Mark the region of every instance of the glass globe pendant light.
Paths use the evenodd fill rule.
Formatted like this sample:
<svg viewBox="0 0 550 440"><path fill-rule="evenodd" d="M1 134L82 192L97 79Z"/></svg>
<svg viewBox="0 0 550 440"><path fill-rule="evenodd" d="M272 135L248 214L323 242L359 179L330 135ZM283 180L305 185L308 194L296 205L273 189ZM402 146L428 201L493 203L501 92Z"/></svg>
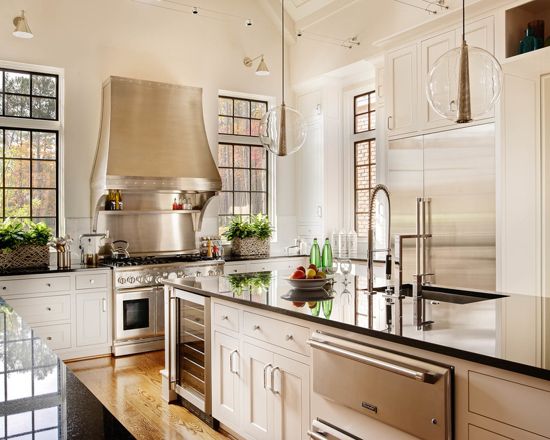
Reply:
<svg viewBox="0 0 550 440"><path fill-rule="evenodd" d="M297 152L304 144L306 137L306 130L304 118L298 111L285 105L285 52L284 31L285 33L284 20L285 13L284 4L284 0L282 0L282 34L282 104L268 111L263 117L260 124L260 141L265 148L277 156L286 156Z"/></svg>
<svg viewBox="0 0 550 440"><path fill-rule="evenodd" d="M434 64L428 75L426 92L429 103L436 113L445 118L458 123L467 123L488 113L493 107L499 98L502 88L502 67L496 58L486 50L476 47L468 46L465 36L465 0L463 0L463 13L462 42L461 47L452 49L441 56Z"/></svg>

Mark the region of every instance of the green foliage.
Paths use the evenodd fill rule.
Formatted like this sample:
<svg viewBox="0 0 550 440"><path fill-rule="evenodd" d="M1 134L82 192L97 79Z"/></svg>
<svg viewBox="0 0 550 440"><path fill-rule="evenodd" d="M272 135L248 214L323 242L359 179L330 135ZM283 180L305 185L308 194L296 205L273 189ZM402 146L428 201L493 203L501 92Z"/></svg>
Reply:
<svg viewBox="0 0 550 440"><path fill-rule="evenodd" d="M44 223L36 223L26 220L25 221L15 218L7 218L4 222L0 224L0 250L3 252L7 252L12 250L19 246L28 245L37 245L46 246L52 235L52 230Z"/></svg>
<svg viewBox="0 0 550 440"><path fill-rule="evenodd" d="M259 273L247 274L240 274L228 275L229 284L230 284L232 292L237 295L240 296L244 290L249 290L254 293L258 289L265 289L269 288L271 284L272 274L271 272L257 272Z"/></svg>
<svg viewBox="0 0 550 440"><path fill-rule="evenodd" d="M273 230L268 217L261 214L254 216L249 220L240 216L234 216L224 235L228 240L232 240L236 238L244 239L245 238L255 237L264 240L268 239L272 236Z"/></svg>

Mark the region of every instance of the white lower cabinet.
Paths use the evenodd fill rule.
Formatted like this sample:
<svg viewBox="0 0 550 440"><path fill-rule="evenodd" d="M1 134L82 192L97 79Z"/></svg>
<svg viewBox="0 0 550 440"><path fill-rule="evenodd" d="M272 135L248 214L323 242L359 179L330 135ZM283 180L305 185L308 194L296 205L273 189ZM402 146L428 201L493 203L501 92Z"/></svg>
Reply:
<svg viewBox="0 0 550 440"><path fill-rule="evenodd" d="M77 326L76 337L78 346L82 346L104 344L108 342L108 322L107 305L108 301L107 296L107 291L103 291L80 293L76 293L76 320Z"/></svg>
<svg viewBox="0 0 550 440"><path fill-rule="evenodd" d="M213 416L219 420L223 420L223 423L232 430L237 431L240 423L240 388L241 378L240 365L239 340L215 330L213 339L212 362L212 394L213 402L212 406Z"/></svg>

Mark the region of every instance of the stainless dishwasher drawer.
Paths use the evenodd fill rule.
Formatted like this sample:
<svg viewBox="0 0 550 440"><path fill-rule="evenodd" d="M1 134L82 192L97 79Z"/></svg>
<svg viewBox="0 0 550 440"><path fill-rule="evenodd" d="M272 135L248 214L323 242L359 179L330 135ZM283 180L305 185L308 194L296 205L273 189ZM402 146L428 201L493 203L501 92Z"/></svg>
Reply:
<svg viewBox="0 0 550 440"><path fill-rule="evenodd" d="M452 390L452 367L427 362L322 333L316 331L308 342L312 349L313 391L333 401L408 433L426 440L446 440L452 438L452 416L451 412Z"/></svg>

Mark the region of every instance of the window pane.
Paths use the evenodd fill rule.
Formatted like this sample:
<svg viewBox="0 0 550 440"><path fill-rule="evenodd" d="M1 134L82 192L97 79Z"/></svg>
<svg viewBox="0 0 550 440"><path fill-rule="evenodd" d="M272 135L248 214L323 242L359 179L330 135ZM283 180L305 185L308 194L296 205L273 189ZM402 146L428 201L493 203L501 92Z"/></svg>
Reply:
<svg viewBox="0 0 550 440"><path fill-rule="evenodd" d="M56 78L51 76L37 75L32 75L32 94L38 96L56 97Z"/></svg>
<svg viewBox="0 0 550 440"><path fill-rule="evenodd" d="M222 214L229 214L229 215L233 214L233 193L229 192L221 192L220 195L220 204L219 213Z"/></svg>
<svg viewBox="0 0 550 440"><path fill-rule="evenodd" d="M4 89L3 85L4 83L4 75L1 75L0 73L0 91L3 91Z"/></svg>
<svg viewBox="0 0 550 440"><path fill-rule="evenodd" d="M368 114L360 115L355 117L355 132L358 133L364 132L369 130L369 114L367 113Z"/></svg>
<svg viewBox="0 0 550 440"><path fill-rule="evenodd" d="M55 232L57 229L56 218L52 217L34 217L33 216L32 221L36 223L40 223L40 222L44 223Z"/></svg>
<svg viewBox="0 0 550 440"><path fill-rule="evenodd" d="M370 130L372 130L376 129L376 112L371 112L370 115Z"/></svg>
<svg viewBox="0 0 550 440"><path fill-rule="evenodd" d="M250 214L250 193L245 193L241 192L239 193L235 193L235 214L239 215L246 215Z"/></svg>
<svg viewBox="0 0 550 440"><path fill-rule="evenodd" d="M260 125L261 121L259 120L251 120L250 123L251 124L250 129L250 135L253 136L259 136L260 134Z"/></svg>
<svg viewBox="0 0 550 440"><path fill-rule="evenodd" d="M227 216L221 215L220 214L218 223L219 225L219 230L223 231L231 222L232 218L232 216Z"/></svg>
<svg viewBox="0 0 550 440"><path fill-rule="evenodd" d="M227 191L233 190L233 170L231 169L227 169L221 168L223 169L219 169L222 181L222 190Z"/></svg>
<svg viewBox="0 0 550 440"><path fill-rule="evenodd" d="M357 167L356 170L356 189L368 189L369 187L369 168L365 166L361 166L363 167Z"/></svg>
<svg viewBox="0 0 550 440"><path fill-rule="evenodd" d="M22 94L30 94L30 74L25 73L13 72L5 72L5 90L6 92Z"/></svg>
<svg viewBox="0 0 550 440"><path fill-rule="evenodd" d="M53 367L41 368L34 370L34 395L39 395L55 393L58 391L58 372L57 365Z"/></svg>
<svg viewBox="0 0 550 440"><path fill-rule="evenodd" d="M236 191L250 191L250 171L246 169L234 169L234 183Z"/></svg>
<svg viewBox="0 0 550 440"><path fill-rule="evenodd" d="M234 134L237 135L243 135L247 136L250 135L250 119L235 118L234 123Z"/></svg>
<svg viewBox="0 0 550 440"><path fill-rule="evenodd" d="M47 217L56 215L56 190L34 190L32 203L33 215L40 217L45 216Z"/></svg>
<svg viewBox="0 0 550 440"><path fill-rule="evenodd" d="M263 116L267 111L267 104L264 102L252 101L251 106L251 117L257 119L261 119Z"/></svg>
<svg viewBox="0 0 550 440"><path fill-rule="evenodd" d="M375 163L376 161L376 142L375 140L371 140L370 142L371 154L371 162Z"/></svg>
<svg viewBox="0 0 550 440"><path fill-rule="evenodd" d="M251 195L251 199L252 203L251 204L252 214L267 214L266 201L266 194L264 193L252 193Z"/></svg>
<svg viewBox="0 0 550 440"><path fill-rule="evenodd" d="M10 342L6 344L6 370L9 372L16 370L28 369L32 367L32 359L31 340L24 341Z"/></svg>
<svg viewBox="0 0 550 440"><path fill-rule="evenodd" d="M17 434L21 434L27 432L32 431L32 411L28 411L26 412L22 412L10 415L8 415L7 420L7 432L8 436L12 436ZM28 436L32 439L32 434Z"/></svg>
<svg viewBox="0 0 550 440"><path fill-rule="evenodd" d="M32 157L36 159L49 159L56 160L56 133L44 132L32 132Z"/></svg>
<svg viewBox="0 0 550 440"><path fill-rule="evenodd" d="M251 173L251 190L254 191L267 191L266 178L266 171L252 170Z"/></svg>
<svg viewBox="0 0 550 440"><path fill-rule="evenodd" d="M30 160L25 160L5 159L5 183L6 187L25 188L30 187Z"/></svg>
<svg viewBox="0 0 550 440"><path fill-rule="evenodd" d="M5 130L5 156L13 158L30 158L30 138L31 136L29 131L13 130Z"/></svg>
<svg viewBox="0 0 550 440"><path fill-rule="evenodd" d="M33 98L32 105L32 118L55 120L57 116L56 113L56 99L48 98Z"/></svg>
<svg viewBox="0 0 550 440"><path fill-rule="evenodd" d="M218 105L218 109L219 115L223 115L232 116L233 114L233 99L229 98L219 98Z"/></svg>
<svg viewBox="0 0 550 440"><path fill-rule="evenodd" d="M15 372L7 374L7 400L13 400L32 396L32 386L31 371L25 371L23 372ZM8 416L8 434L10 434L10 427L13 426L13 429L17 429L17 422L10 423L10 419L20 415L18 414L12 416Z"/></svg>
<svg viewBox="0 0 550 440"><path fill-rule="evenodd" d="M30 190L20 189L6 189L5 192L5 213L6 217L30 217Z"/></svg>
<svg viewBox="0 0 550 440"><path fill-rule="evenodd" d="M0 95L0 115L4 114L3 113L3 106L4 96L1 92Z"/></svg>
<svg viewBox="0 0 550 440"><path fill-rule="evenodd" d="M364 113L368 111L369 109L368 104L369 106L369 95L367 94L365 95L359 96L355 98L355 114Z"/></svg>
<svg viewBox="0 0 550 440"><path fill-rule="evenodd" d="M370 164L369 163L369 147L370 143L368 141L366 142L361 142L356 144L356 164L357 166Z"/></svg>
<svg viewBox="0 0 550 440"><path fill-rule="evenodd" d="M32 186L38 188L56 188L56 162L50 161L33 161L32 166Z"/></svg>
<svg viewBox="0 0 550 440"><path fill-rule="evenodd" d="M26 117L30 117L30 97L15 95L6 95L6 102L5 115L7 116Z"/></svg>
<svg viewBox="0 0 550 440"><path fill-rule="evenodd" d="M218 119L218 133L221 134L233 134L233 118L229 117L219 116Z"/></svg>
<svg viewBox="0 0 550 440"><path fill-rule="evenodd" d="M250 147L241 145L234 145L234 166L238 168L250 168Z"/></svg>
<svg viewBox="0 0 550 440"><path fill-rule="evenodd" d="M368 212L369 208L369 197L370 191L368 190L361 190L356 192L356 212Z"/></svg>
<svg viewBox="0 0 550 440"><path fill-rule="evenodd" d="M35 429L38 430L54 427L57 427L58 423L59 413L59 409L56 405L52 407L46 408L34 411L35 425Z"/></svg>
<svg viewBox="0 0 550 440"><path fill-rule="evenodd" d="M375 186L376 184L376 165L372 165L370 166L370 170L371 184L370 182L371 188Z"/></svg>
<svg viewBox="0 0 550 440"><path fill-rule="evenodd" d="M251 147L251 167L254 168L260 168L265 169L267 168L266 163L266 150L262 147Z"/></svg>
<svg viewBox="0 0 550 440"><path fill-rule="evenodd" d="M33 339L34 348L34 352L33 354L34 358L33 362L35 367L37 366L41 366L56 365L57 359L54 353L39 339Z"/></svg>
<svg viewBox="0 0 550 440"><path fill-rule="evenodd" d="M235 101L234 99L234 116L239 116L248 118L249 116L250 118L250 105L249 101L236 99Z"/></svg>
<svg viewBox="0 0 550 440"><path fill-rule="evenodd" d="M232 145L222 144L218 144L218 166L225 167L229 167L233 166L233 149Z"/></svg>
<svg viewBox="0 0 550 440"><path fill-rule="evenodd" d="M357 234L361 236L366 236L368 232L368 215L366 214L360 214L356 216L356 222Z"/></svg>

